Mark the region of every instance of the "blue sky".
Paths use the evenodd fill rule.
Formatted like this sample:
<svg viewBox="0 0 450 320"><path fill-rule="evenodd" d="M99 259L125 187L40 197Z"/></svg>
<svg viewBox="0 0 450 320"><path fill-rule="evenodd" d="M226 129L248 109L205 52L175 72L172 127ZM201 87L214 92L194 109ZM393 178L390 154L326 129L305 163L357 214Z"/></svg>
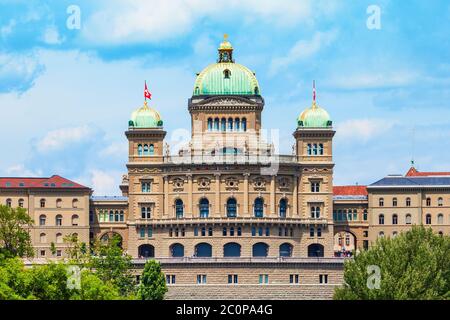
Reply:
<svg viewBox="0 0 450 320"><path fill-rule="evenodd" d="M2 149L0 160L0 176L27 176L59 174L93 187L97 194L118 194L121 175L126 172L127 146L124 135L130 113L142 104L143 81L147 80L153 96L151 104L161 112L170 141L171 133L180 128L191 129L187 104L197 72L216 59L216 49L226 32L235 49L234 58L256 72L266 104L263 116L263 127L280 130L280 152L290 153L298 113L311 105L311 81L316 79L318 103L330 113L337 131L334 142L335 184L369 184L388 174L406 172L413 156L419 170L450 170L450 3L444 0L416 1L363 0L347 1L248 0L208 1L199 0L145 1L132 0L88 1L20 1L0 0L0 107L1 113L0 142ZM369 30L366 25L369 4L381 8L381 29ZM80 29L67 28L68 8L71 4L80 8Z"/></svg>

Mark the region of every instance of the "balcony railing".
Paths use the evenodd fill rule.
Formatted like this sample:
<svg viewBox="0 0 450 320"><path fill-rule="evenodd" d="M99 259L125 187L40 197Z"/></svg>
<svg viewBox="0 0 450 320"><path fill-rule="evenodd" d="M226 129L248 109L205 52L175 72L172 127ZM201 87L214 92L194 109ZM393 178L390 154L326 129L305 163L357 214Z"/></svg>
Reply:
<svg viewBox="0 0 450 320"><path fill-rule="evenodd" d="M291 218L269 217L263 217L259 218L255 217L209 217L205 218L199 217L190 217L188 218L176 218L154 219L137 219L134 221L138 224L150 224L154 225L163 224L167 225L168 224L231 224L250 223L273 224L292 224L315 225L321 224L324 225L328 224L328 220L324 218L315 219L309 218Z"/></svg>
<svg viewBox="0 0 450 320"><path fill-rule="evenodd" d="M202 155L190 154L179 156L163 156L163 163L174 164L244 164L261 164L284 163L297 163L297 157L290 155L254 155L250 154L222 155L210 155L206 154Z"/></svg>
<svg viewBox="0 0 450 320"><path fill-rule="evenodd" d="M198 264L225 263L263 263L265 264L270 263L274 264L275 263L320 263L343 264L345 260L351 259L352 258L334 257L330 258L316 257L294 258L296 257L181 257L177 258L171 257L159 257L153 258L144 258L132 259L132 263L137 265L144 264L147 260L152 259L158 260L161 264L175 264L194 263Z"/></svg>

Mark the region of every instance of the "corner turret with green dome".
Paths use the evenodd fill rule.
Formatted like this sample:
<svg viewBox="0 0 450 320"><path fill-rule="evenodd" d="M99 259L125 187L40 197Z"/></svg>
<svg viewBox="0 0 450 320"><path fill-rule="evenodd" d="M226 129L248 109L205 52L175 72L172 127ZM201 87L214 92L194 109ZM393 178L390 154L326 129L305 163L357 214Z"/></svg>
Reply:
<svg viewBox="0 0 450 320"><path fill-rule="evenodd" d="M223 40L218 49L218 59L216 63L211 64L201 71L197 76L194 87L193 96L227 95L242 95L246 96L251 95L260 95L260 88L254 72L242 65L234 61L233 56L233 48L231 44L228 40L228 36L225 34Z"/></svg>
<svg viewBox="0 0 450 320"><path fill-rule="evenodd" d="M330 117L327 111L319 106L316 101L315 82L313 85L313 99L312 106L301 113L297 119L297 126L307 128L327 128L332 126L332 122Z"/></svg>
<svg viewBox="0 0 450 320"><path fill-rule="evenodd" d="M160 128L164 125L160 115L158 111L153 108L149 107L146 100L143 106L134 111L131 115L129 122L129 128Z"/></svg>

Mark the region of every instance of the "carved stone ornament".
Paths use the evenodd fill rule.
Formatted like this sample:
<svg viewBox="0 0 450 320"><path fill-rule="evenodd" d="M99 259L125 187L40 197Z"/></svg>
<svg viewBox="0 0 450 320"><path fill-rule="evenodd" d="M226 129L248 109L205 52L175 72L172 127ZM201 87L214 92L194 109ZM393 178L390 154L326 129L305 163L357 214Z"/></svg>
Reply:
<svg viewBox="0 0 450 320"><path fill-rule="evenodd" d="M226 190L237 190L239 189L238 184L239 182L237 178L233 177L230 177L225 179Z"/></svg>
<svg viewBox="0 0 450 320"><path fill-rule="evenodd" d="M183 191L184 189L184 180L180 178L175 178L172 180L173 186L173 190L176 191Z"/></svg>
<svg viewBox="0 0 450 320"><path fill-rule="evenodd" d="M253 186L255 190L260 191L265 191L266 189L266 181L265 179L261 177L258 177L253 180Z"/></svg>
<svg viewBox="0 0 450 320"><path fill-rule="evenodd" d="M209 178L205 177L202 177L198 179L198 189L202 191L205 191L210 190L210 186L211 180Z"/></svg>

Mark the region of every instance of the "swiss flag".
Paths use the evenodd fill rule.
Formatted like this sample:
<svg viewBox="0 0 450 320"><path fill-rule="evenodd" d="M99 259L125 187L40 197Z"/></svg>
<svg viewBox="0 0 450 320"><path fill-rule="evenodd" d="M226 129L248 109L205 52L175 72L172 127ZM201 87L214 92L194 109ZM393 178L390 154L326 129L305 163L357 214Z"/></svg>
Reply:
<svg viewBox="0 0 450 320"><path fill-rule="evenodd" d="M144 94L144 98L147 99L151 99L151 94L148 89L147 86L146 81L145 83Z"/></svg>

